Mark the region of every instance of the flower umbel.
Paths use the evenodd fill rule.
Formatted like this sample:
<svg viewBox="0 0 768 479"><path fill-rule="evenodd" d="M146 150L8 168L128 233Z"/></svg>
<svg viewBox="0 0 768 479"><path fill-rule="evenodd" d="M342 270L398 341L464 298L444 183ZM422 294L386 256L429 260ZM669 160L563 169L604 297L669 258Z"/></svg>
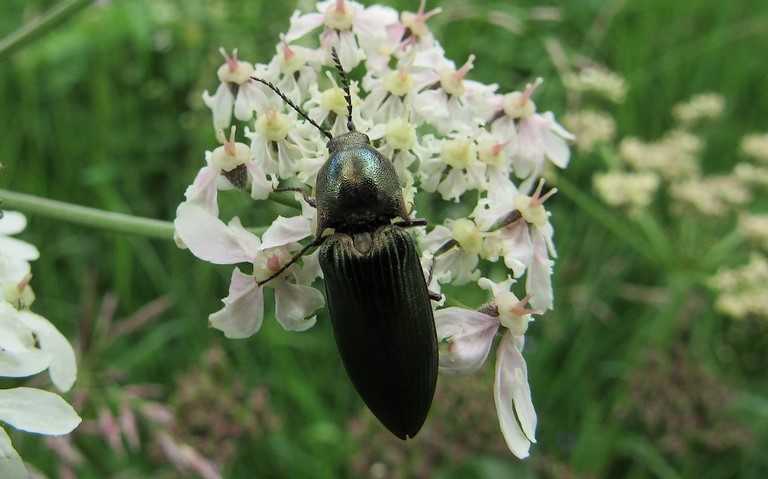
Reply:
<svg viewBox="0 0 768 479"><path fill-rule="evenodd" d="M486 85L470 79L476 57L472 55L457 64L448 59L429 29L428 21L441 9L427 10L425 1L414 14L376 5L368 7L350 0L318 1L315 13L293 13L288 31L277 41L275 57L269 63L249 65L224 52L225 62L217 74L226 90L217 101L206 94L206 102L213 111L213 130L221 130L234 119L244 122L250 149L239 143L233 126L228 137L218 134L222 146L206 155L206 163L176 213L177 238L196 256L211 263L236 265L223 309L210 315L210 324L230 337L245 338L259 331L264 316L264 287L275 288L276 318L286 330L301 331L315 324L313 312L325 303L314 281L323 275L313 249L325 239L310 237L318 221L311 194L319 171L328 158L327 140L346 133L350 124L370 138L372 147L393 162L406 203L390 221L416 227L418 201L445 202L446 207L433 208L425 228L405 227L422 251L421 263L431 291L440 291L444 284L475 284L494 293L494 301L477 312L451 307L435 311L438 334L452 345L440 358L441 370L468 372L481 366L496 334L503 335L497 351L495 398L502 432L514 455L525 457L534 438L536 416L532 405L522 348L530 314L552 308L553 229L543 203L555 190L544 193L541 175L547 159L562 169L568 165L571 134L556 122L551 112L540 114L531 97L543 81L536 79L519 92L497 93L498 85ZM252 200L281 197L281 203L295 207L297 216L277 218L260 236L244 226L248 214L222 218L222 200L249 186ZM487 277L490 265L501 259L509 270L508 278L497 284ZM508 290L516 280L525 277L525 291L520 299ZM355 247L371 248L364 235L355 236ZM293 192L293 201L286 192L271 195L274 187ZM468 206L469 217L450 205ZM434 309L453 300L450 296L432 305ZM336 70L355 73L349 80ZM246 172L233 180L238 168ZM246 79L245 72L260 80ZM260 202L259 216L266 211Z"/></svg>

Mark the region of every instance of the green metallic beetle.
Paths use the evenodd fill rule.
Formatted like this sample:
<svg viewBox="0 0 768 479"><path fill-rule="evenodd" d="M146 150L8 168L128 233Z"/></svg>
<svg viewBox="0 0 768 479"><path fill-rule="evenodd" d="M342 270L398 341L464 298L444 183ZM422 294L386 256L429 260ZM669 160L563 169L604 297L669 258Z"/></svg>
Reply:
<svg viewBox="0 0 768 479"><path fill-rule="evenodd" d="M274 91L290 106L328 137L329 158L319 170L315 189L316 199L304 198L317 209L317 227L314 240L264 283L279 275L311 247L320 246L319 260L324 276L330 316L338 349L347 373L364 402L385 427L402 440L412 437L420 430L428 414L435 391L438 367L438 348L431 299L413 240L404 228L425 225L425 220L410 220L398 176L391 161L373 147L368 136L354 129L348 79L334 49L332 55L342 80L347 102L349 132L335 137L312 120L271 83L252 77ZM323 236L326 228L333 228L334 234Z"/></svg>

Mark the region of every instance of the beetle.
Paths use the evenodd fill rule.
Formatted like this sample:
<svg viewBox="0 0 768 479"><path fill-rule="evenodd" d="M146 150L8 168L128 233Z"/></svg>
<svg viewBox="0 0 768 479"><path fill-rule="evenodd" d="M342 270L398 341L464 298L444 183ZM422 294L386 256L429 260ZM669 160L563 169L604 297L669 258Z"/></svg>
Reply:
<svg viewBox="0 0 768 479"><path fill-rule="evenodd" d="M343 85L348 110L347 133L334 136L315 122L271 83L256 77L251 78L265 85L327 137L329 156L318 172L314 200L302 189L288 188L302 193L309 204L317 208L317 225L314 239L272 276L258 284L264 284L279 275L312 247L320 246L319 261L324 275L329 313L338 350L347 374L366 405L387 429L403 440L415 436L425 422L435 391L438 367L438 347L431 301L435 295L429 292L414 243L405 228L426 225L426 220L411 219L406 207L399 178L391 161L372 146L368 136L355 130L352 120L352 106L348 78L333 48L332 56ZM331 235L322 236L327 228L335 230Z"/></svg>

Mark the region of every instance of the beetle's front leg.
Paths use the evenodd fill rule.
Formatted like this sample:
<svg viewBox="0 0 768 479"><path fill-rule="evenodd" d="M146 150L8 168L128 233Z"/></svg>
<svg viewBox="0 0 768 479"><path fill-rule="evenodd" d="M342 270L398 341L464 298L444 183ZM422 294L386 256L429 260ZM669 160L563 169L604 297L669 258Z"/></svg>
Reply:
<svg viewBox="0 0 768 479"><path fill-rule="evenodd" d="M284 187L282 188L277 188L273 190L276 192L283 192L287 191L300 192L304 200L312 207L316 207L316 199L309 196L309 194L306 188L296 187Z"/></svg>

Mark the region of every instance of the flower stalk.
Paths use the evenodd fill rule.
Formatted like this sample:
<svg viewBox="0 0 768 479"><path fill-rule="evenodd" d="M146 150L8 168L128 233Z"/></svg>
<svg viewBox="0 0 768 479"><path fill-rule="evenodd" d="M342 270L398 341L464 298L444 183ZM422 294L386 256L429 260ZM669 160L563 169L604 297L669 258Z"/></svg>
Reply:
<svg viewBox="0 0 768 479"><path fill-rule="evenodd" d="M21 210L29 214L36 214L81 225L98 228L115 232L126 233L154 238L173 240L174 227L171 222L141 217L120 213L107 211L39 197L31 195L0 189L0 198L3 208L16 209Z"/></svg>

